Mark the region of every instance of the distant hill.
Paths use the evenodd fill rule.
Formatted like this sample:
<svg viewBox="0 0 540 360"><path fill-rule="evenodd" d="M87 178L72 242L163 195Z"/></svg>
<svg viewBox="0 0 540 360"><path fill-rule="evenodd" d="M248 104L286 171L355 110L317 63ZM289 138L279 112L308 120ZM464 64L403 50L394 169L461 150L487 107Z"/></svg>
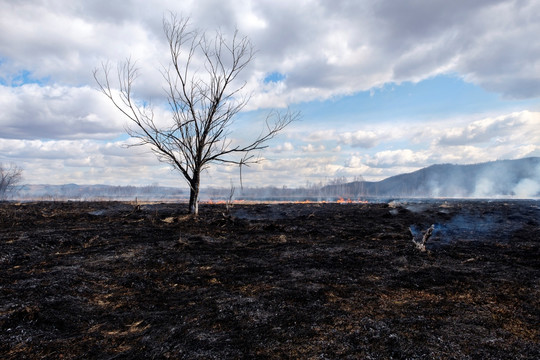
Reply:
<svg viewBox="0 0 540 360"><path fill-rule="evenodd" d="M433 165L414 172L390 177L378 182L353 182L345 184L325 186L321 189L323 193L335 195L340 192L349 197L375 196L394 197L462 197L483 198L500 197L531 198L540 197L540 157L530 157L517 160L504 160L468 165L459 165L447 164Z"/></svg>

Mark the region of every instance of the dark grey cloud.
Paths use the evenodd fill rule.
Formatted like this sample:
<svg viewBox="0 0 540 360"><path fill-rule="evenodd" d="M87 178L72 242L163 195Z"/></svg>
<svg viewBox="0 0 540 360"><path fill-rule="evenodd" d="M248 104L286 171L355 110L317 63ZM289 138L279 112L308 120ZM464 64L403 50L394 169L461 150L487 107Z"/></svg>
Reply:
<svg viewBox="0 0 540 360"><path fill-rule="evenodd" d="M262 74L277 71L287 75L286 90L280 93L281 98L297 101L339 95L372 88L389 82L418 81L442 73L452 73L507 97L532 98L540 96L540 43L536 41L540 28L540 3L536 1L508 0L431 0L395 1L391 0L341 1L227 1L207 0L191 2L179 2L171 0L147 1L29 1L18 2L4 1L0 21L0 50L3 60L0 64L0 76L5 82L25 69L35 78L72 86L93 85L91 70L104 60L119 61L129 56L140 61L141 75L140 95L156 98L162 95L159 68L168 61L166 45L162 34L162 17L170 11L190 17L193 26L212 31L219 27L227 34L236 27L251 38L259 52L249 71Z"/></svg>
<svg viewBox="0 0 540 360"><path fill-rule="evenodd" d="M404 1L397 1L385 0L375 2L373 6L373 13L380 28L380 35L388 47L400 49L415 45L420 42L438 37L449 31L459 31L462 27L467 25L485 9L493 7L506 0L480 0L476 1L462 0L447 1L443 0L436 0L426 1L422 0Z"/></svg>

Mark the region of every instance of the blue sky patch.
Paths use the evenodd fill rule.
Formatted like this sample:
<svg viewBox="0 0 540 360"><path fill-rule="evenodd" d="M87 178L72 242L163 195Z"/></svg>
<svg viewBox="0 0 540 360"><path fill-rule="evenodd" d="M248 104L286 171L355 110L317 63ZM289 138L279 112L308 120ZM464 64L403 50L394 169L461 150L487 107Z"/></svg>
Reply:
<svg viewBox="0 0 540 360"><path fill-rule="evenodd" d="M39 78L35 78L32 74L32 72L27 70L21 70L18 74L14 76L9 79L9 75L7 78L0 79L0 84L6 86L16 87L21 86L27 84L32 84L45 85L50 82L50 77ZM1 60L0 63L1 65Z"/></svg>
<svg viewBox="0 0 540 360"><path fill-rule="evenodd" d="M513 111L526 106L533 107L537 99L520 100L501 99L500 95L489 92L477 85L466 82L458 76L446 75L440 75L417 83L407 82L396 84L392 83L371 91L364 91L348 96L337 97L331 100L319 101L312 101L301 105L303 117L312 121L346 126L359 122L387 122L397 123L413 119L420 120L433 120L473 113L484 113L496 110Z"/></svg>
<svg viewBox="0 0 540 360"><path fill-rule="evenodd" d="M270 83L276 83L284 80L286 77L285 75L278 72L271 72L273 73L269 73L263 80L265 84Z"/></svg>

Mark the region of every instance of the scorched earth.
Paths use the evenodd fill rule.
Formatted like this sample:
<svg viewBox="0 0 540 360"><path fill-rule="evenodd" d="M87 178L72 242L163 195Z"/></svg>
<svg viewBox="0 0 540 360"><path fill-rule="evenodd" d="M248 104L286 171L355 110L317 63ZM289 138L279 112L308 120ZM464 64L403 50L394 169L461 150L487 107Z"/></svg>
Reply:
<svg viewBox="0 0 540 360"><path fill-rule="evenodd" d="M133 359L165 358L180 359L302 358L307 359L540 359L540 204L536 201L441 201L391 202L367 204L274 204L236 205L230 210L224 205L202 205L198 219L187 215L187 205L168 204L137 205L113 202L0 203L0 359L56 359L60 358ZM427 237L424 252L415 242Z"/></svg>

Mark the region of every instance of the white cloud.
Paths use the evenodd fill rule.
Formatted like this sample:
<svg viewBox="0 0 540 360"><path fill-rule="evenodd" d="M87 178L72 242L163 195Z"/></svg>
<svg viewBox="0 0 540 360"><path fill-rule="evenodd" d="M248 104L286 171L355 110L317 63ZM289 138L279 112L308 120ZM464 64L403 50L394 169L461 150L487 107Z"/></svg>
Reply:
<svg viewBox="0 0 540 360"><path fill-rule="evenodd" d="M301 146L301 150L306 153L314 153L321 152L325 151L325 146L321 144L322 145L315 146L311 144L309 144L305 146Z"/></svg>
<svg viewBox="0 0 540 360"><path fill-rule="evenodd" d="M494 118L490 117L474 121L460 127L452 127L440 129L431 129L436 137L436 144L441 145L477 144L495 141L501 143L520 138L533 142L540 142L540 113L537 112L523 111L500 116Z"/></svg>
<svg viewBox="0 0 540 360"><path fill-rule="evenodd" d="M255 41L265 45L261 50L261 58L256 65L281 64L277 70L287 74L286 89L281 92L281 97L293 101L320 99L372 88L388 82L417 81L439 74L455 73L487 88L514 97L535 97L540 95L539 46L532 45L540 28L539 14L540 6L537 2L497 1L477 1L472 4L468 1L395 2L386 0L343 3L310 1L302 3L260 3L258 12L269 25L264 33L255 33ZM266 40L270 38L287 39L276 46L269 45L267 53ZM287 36L278 36L286 31Z"/></svg>
<svg viewBox="0 0 540 360"><path fill-rule="evenodd" d="M363 176L365 176L369 174L372 174L374 168L366 164L362 156L358 154L353 154L346 160L345 165L346 168L355 169L355 171Z"/></svg>
<svg viewBox="0 0 540 360"><path fill-rule="evenodd" d="M27 84L17 87L0 86L0 106L3 110L0 114L0 125L2 129L2 137L7 138L32 139L46 138L52 139L103 138L113 138L123 133L123 125L125 121L101 93L89 87L41 86L34 84Z"/></svg>
<svg viewBox="0 0 540 360"><path fill-rule="evenodd" d="M421 166L426 163L430 156L424 151L413 151L410 149L402 149L400 150L387 150L378 152L373 156L369 157L367 161L366 161L368 165L375 167L381 167L406 166Z"/></svg>
<svg viewBox="0 0 540 360"><path fill-rule="evenodd" d="M326 130L320 130L310 131L308 135L303 138L307 141L311 141L318 142L320 141L335 140L337 139L337 135L335 130L328 130L324 129Z"/></svg>
<svg viewBox="0 0 540 360"><path fill-rule="evenodd" d="M89 140L64 140L52 141L30 140L0 139L0 163L9 158L24 169L24 181L28 183L42 183L61 184L75 182L86 184L97 184L101 183L118 184L137 184L142 185L150 183L167 166L158 162L154 156L147 150L140 148L125 148L125 142L104 143L99 141ZM161 183L170 179L176 178L175 183L180 183L178 174L171 174L163 176Z"/></svg>
<svg viewBox="0 0 540 360"><path fill-rule="evenodd" d="M294 150L294 145L290 142L285 142L285 143L278 145L270 150L277 153L286 152L290 152Z"/></svg>
<svg viewBox="0 0 540 360"><path fill-rule="evenodd" d="M380 136L373 132L369 131L359 130L355 132L345 132L338 134L339 142L342 144L351 145L349 146L355 147L370 148L375 146L380 140Z"/></svg>
<svg viewBox="0 0 540 360"><path fill-rule="evenodd" d="M241 32L249 36L259 51L245 78L250 80L249 88L256 91L251 106L283 106L291 102L321 99L368 89L390 82L417 81L442 73L455 73L489 89L511 97L535 97L540 95L540 45L535 41L540 29L540 4L536 1L453 1L437 0L426 2L364 1L360 2L288 1L203 1L191 2L157 1L151 2L131 1L121 5L98 1L87 2L55 1L44 3L37 1L5 2L0 19L0 53L4 56L0 68L3 78L9 78L27 69L35 77L77 86L92 83L91 70L103 59L121 60L131 55L143 69L141 93L158 97L161 92L159 76L155 70L167 62L167 52L161 28L162 15L169 10L191 16L192 24L211 31L219 27L226 33L238 26ZM265 75L274 70L286 75L286 81L271 85L261 83Z"/></svg>

